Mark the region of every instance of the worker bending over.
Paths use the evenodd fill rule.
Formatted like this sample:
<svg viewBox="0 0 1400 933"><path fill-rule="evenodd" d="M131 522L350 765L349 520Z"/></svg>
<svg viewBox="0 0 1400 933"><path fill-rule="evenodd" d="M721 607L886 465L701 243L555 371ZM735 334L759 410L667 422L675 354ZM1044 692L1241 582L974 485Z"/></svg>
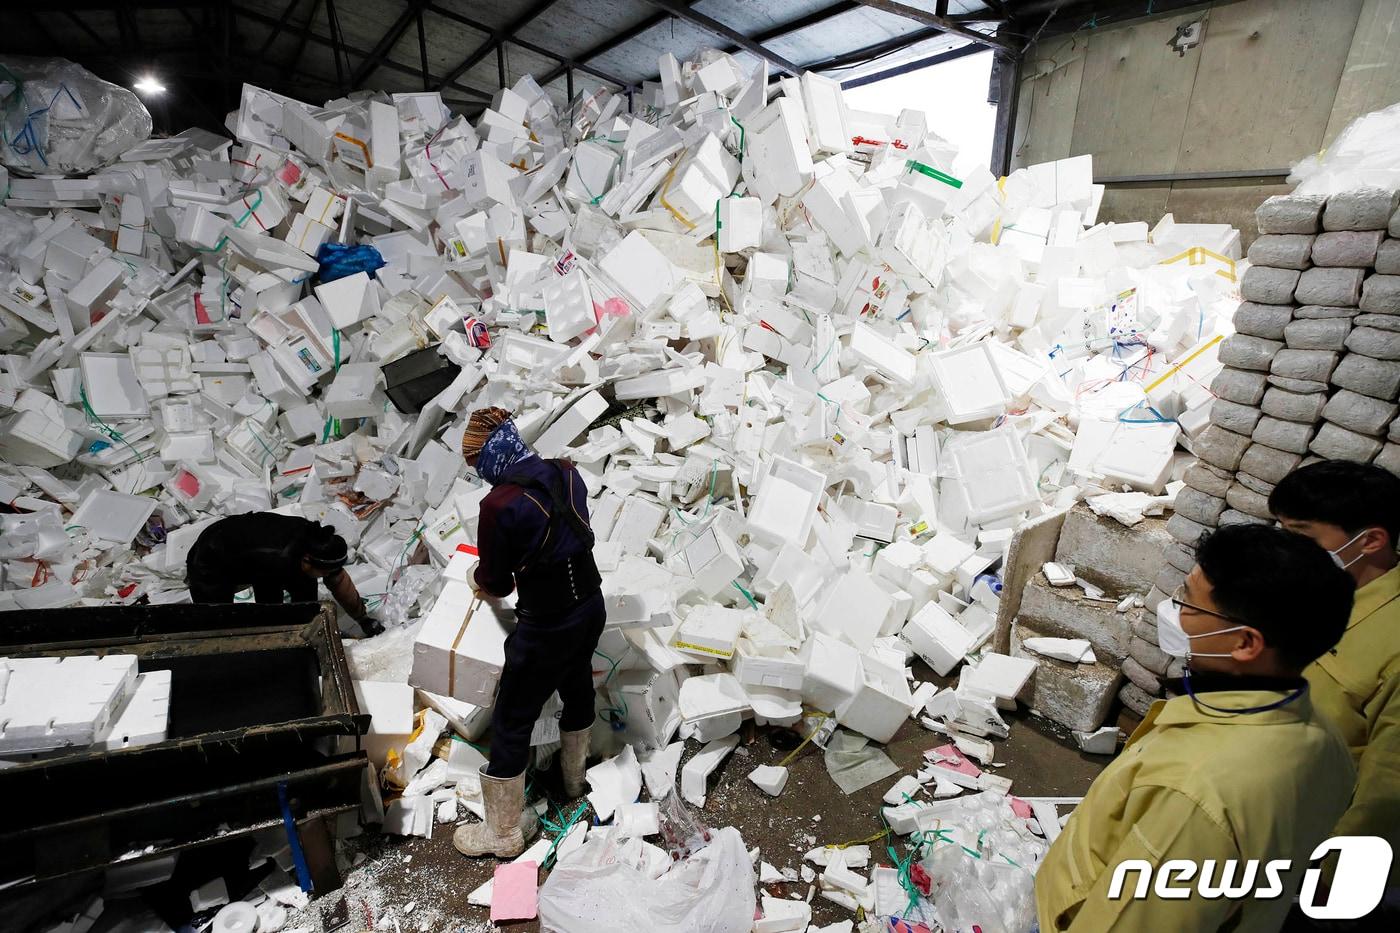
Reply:
<svg viewBox="0 0 1400 933"><path fill-rule="evenodd" d="M1385 837L1398 857L1391 864L1390 887L1400 884L1400 737L1400 569L1395 548L1400 536L1400 478L1380 467L1349 461L1331 460L1305 466L1284 477L1269 496L1269 508L1285 529L1307 536L1332 553L1334 560L1352 576L1357 588L1349 623L1340 641L1304 671L1316 708L1340 730L1359 772L1352 804L1338 823L1332 835L1367 835Z"/></svg>
<svg viewBox="0 0 1400 933"><path fill-rule="evenodd" d="M319 582L324 582L337 602L368 637L383 631L382 625L371 617L349 574L343 569L348 560L348 545L332 528L300 517L263 512L231 516L214 522L201 533L187 556L187 580L194 603L232 603L240 590L251 587L258 604L280 604L289 593L292 602L317 601Z"/></svg>
<svg viewBox="0 0 1400 933"><path fill-rule="evenodd" d="M1297 535L1261 524L1222 527L1199 544L1196 564L1180 589L1157 607L1159 642L1165 652L1186 659L1186 676L1167 685L1178 696L1154 704L1119 756L1099 775L1044 858L1035 881L1040 931L1204 932L1225 929L1254 933L1279 930L1313 849L1326 839L1351 798L1355 772L1341 735L1313 708L1301 671L1343 636L1354 586L1323 549ZM1203 898L1196 884L1219 886L1229 859L1238 886L1247 860L1290 859L1294 869L1282 876L1285 890L1272 898L1253 896L1269 884L1261 866L1245 897ZM1159 870L1170 860L1188 860L1195 872L1166 877L1174 897L1162 897ZM1135 898L1142 871L1115 872L1124 860L1143 860L1153 869L1142 898ZM1115 873L1121 876L1118 897L1110 898Z"/></svg>
<svg viewBox="0 0 1400 933"><path fill-rule="evenodd" d="M524 808L525 775L533 727L550 695L557 691L562 701L560 758L567 795L582 796L589 738L595 713L592 657L606 620L600 577L592 554L593 538L588 519L586 484L570 462L539 458L525 445L504 408L486 408L472 412L461 447L466 460L493 488L481 502L477 538L479 561L474 577L478 596L500 599L518 588L516 626L505 642L505 662L492 717L490 759L480 772L486 815L485 822L457 829L453 843L464 855L518 856L539 828L534 812Z"/></svg>

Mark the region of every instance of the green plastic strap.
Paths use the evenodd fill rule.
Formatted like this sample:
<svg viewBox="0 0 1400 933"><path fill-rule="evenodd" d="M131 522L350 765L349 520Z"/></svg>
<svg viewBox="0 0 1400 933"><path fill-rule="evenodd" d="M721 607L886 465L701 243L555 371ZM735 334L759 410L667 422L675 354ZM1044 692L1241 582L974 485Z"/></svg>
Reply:
<svg viewBox="0 0 1400 933"><path fill-rule="evenodd" d="M924 163L914 160L906 160L906 172L912 173L916 172L948 185L959 190L963 185L962 181Z"/></svg>

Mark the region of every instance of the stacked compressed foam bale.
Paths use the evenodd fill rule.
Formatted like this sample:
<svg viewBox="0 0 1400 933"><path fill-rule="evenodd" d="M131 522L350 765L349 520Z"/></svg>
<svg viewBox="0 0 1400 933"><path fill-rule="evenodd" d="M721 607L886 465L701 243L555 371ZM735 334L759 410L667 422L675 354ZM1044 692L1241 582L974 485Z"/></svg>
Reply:
<svg viewBox="0 0 1400 933"><path fill-rule="evenodd" d="M1269 521L1268 496L1277 483L1300 464L1318 458L1373 462L1400 473L1400 425L1396 422L1400 366L1400 193L1370 187L1330 196L1296 195L1272 197L1257 210L1260 237L1252 244L1234 322L1236 333L1223 343L1218 357L1225 366L1211 385L1215 395L1210 424L1193 445L1199 462L1187 471L1168 529L1180 546L1167 550L1167 565L1151 598L1163 599L1191 568L1191 550L1202 534L1223 524Z"/></svg>

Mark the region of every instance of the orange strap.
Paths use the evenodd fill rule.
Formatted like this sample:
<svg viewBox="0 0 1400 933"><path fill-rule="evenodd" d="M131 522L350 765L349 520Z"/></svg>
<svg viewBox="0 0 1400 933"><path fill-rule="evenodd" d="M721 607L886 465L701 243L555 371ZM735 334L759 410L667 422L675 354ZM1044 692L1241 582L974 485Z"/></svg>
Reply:
<svg viewBox="0 0 1400 933"><path fill-rule="evenodd" d="M457 648L481 600L480 595L475 595L467 610L457 633L452 642L449 657L449 687L448 696L455 698L455 672L457 652Z"/></svg>
<svg viewBox="0 0 1400 933"><path fill-rule="evenodd" d="M364 141L341 132L335 132L334 138L339 139L360 148L363 153L365 162L367 168L373 168L373 160L368 147Z"/></svg>

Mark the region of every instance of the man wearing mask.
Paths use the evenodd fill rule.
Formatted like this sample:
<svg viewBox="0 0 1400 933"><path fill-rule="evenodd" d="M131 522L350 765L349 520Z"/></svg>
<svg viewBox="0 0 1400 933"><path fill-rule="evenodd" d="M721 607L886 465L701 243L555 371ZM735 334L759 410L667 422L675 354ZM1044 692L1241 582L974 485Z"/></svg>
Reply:
<svg viewBox="0 0 1400 933"><path fill-rule="evenodd" d="M1315 707L1339 729L1350 750L1359 773L1353 802L1335 828L1333 835L1371 835L1385 838L1400 856L1400 571L1395 547L1400 536L1400 477L1376 466L1335 459L1304 466L1285 477L1270 494L1269 507L1284 528L1310 538L1331 552L1335 561L1351 575L1358 587L1348 626L1339 643L1304 671ZM1389 886L1400 885L1400 866L1393 860Z"/></svg>
<svg viewBox="0 0 1400 933"><path fill-rule="evenodd" d="M238 591L252 587L256 604L281 603L288 595L293 602L316 601L319 583L324 583L332 596L368 637L381 633L384 627L371 616L345 568L349 554L346 541L331 527L300 517L268 512L231 515L215 522L202 531L187 557L187 581L194 603L232 603Z"/></svg>
<svg viewBox="0 0 1400 933"><path fill-rule="evenodd" d="M1161 649L1186 660L1186 676L1167 686L1179 696L1155 704L1118 757L1100 774L1044 858L1035 881L1040 931L1138 931L1196 933L1225 929L1254 933L1279 930L1312 850L1327 837L1350 799L1355 773L1345 746L1335 729L1314 710L1301 671L1340 639L1350 610L1353 584L1321 548L1280 528L1236 524L1221 528L1198 544L1197 562L1180 590L1156 608ZM1237 860L1234 884L1240 884L1240 860L1290 859L1295 870L1284 876L1286 892L1277 897L1203 898L1196 889L1197 875L1174 880L1181 897L1159 897L1156 877L1143 900L1132 897L1140 874L1132 871L1117 898L1108 897L1116 867L1126 860L1146 860L1155 870L1171 859L1189 860L1201 874L1213 859L1211 884L1219 885L1226 860ZM1268 884L1261 870L1254 888Z"/></svg>
<svg viewBox="0 0 1400 933"><path fill-rule="evenodd" d="M504 408L486 408L472 412L461 444L465 460L493 488L481 502L478 526L479 563L474 575L478 596L488 599L505 597L517 589L516 627L505 643L505 663L492 716L490 762L480 770L486 821L457 829L453 845L465 856L517 857L539 828L533 812L525 809L524 789L532 729L550 695L557 690L562 701L560 761L567 795L582 796L589 739L595 714L592 657L606 621L600 576L592 555L593 537L589 524L586 485L568 461L540 459L527 447Z"/></svg>

